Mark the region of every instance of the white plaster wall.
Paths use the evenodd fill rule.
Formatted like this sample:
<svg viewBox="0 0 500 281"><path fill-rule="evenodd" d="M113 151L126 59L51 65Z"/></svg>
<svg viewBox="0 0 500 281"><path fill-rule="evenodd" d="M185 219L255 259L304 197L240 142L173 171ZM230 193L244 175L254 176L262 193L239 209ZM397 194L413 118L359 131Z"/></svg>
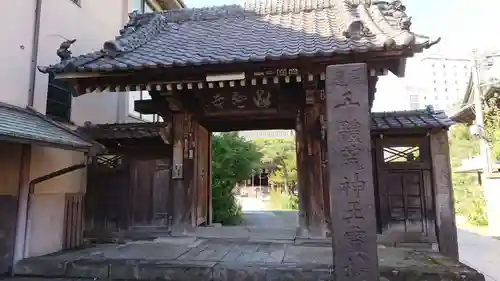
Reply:
<svg viewBox="0 0 500 281"><path fill-rule="evenodd" d="M101 49L104 42L115 38L125 23L127 11L126 0L83 0L81 7L76 5L71 0L44 0L42 3L39 52L38 65L49 65L59 61L56 51L65 38L77 40L70 49L75 56ZM118 101L125 93L92 93L73 99L72 121L81 126L86 120L95 123L112 123L120 119L123 109L119 109L120 104L123 108L126 103ZM36 82L35 107L38 111L45 113L46 105L48 75L37 72Z"/></svg>
<svg viewBox="0 0 500 281"><path fill-rule="evenodd" d="M496 174L489 177L486 177L483 182L484 194L485 198L487 202L487 208L488 226L490 234L496 236L500 236L500 174Z"/></svg>
<svg viewBox="0 0 500 281"><path fill-rule="evenodd" d="M3 38L0 47L0 59L3 63L0 64L0 85L2 85L0 92L0 101L18 106L24 106L28 103L29 82L30 64L33 41L33 36L35 1L31 0L29 1L9 1L8 6L8 11L4 12L0 20L0 25L2 26Z"/></svg>
<svg viewBox="0 0 500 281"><path fill-rule="evenodd" d="M30 218L28 228L29 232L27 250L27 257L44 255L61 250L63 243L63 233L64 211L65 195L61 193L57 194L36 194L32 195L31 203Z"/></svg>
<svg viewBox="0 0 500 281"><path fill-rule="evenodd" d="M27 257L32 256L43 255L62 250L63 240L65 193L74 193L85 192L86 186L86 168L77 170L37 184L34 188L34 192L31 196L31 202L28 227L28 242L26 251ZM73 165L85 162L85 153L52 148L32 146L31 158L30 180Z"/></svg>
<svg viewBox="0 0 500 281"><path fill-rule="evenodd" d="M80 152L45 147L33 146L32 148L31 157L30 178L33 179L76 164L84 163L85 157L84 153ZM85 177L86 169L81 169L54 178L40 183L36 185L34 193L37 194L51 194L70 193L85 192L86 183L85 181L86 175Z"/></svg>
<svg viewBox="0 0 500 281"><path fill-rule="evenodd" d="M62 42L67 39L78 39L71 49L74 56L101 49L103 42L114 38L127 20L127 0L83 0L81 7L68 0L42 0L39 44L37 65L50 65L59 61L56 51ZM9 1L9 10L0 20L4 34L4 39L0 45L0 58L4 63L0 64L0 81L2 85L0 92L0 101L25 108L28 103L30 76L30 63L32 54L36 0ZM29 256L46 254L61 250L63 241L64 205L65 193L85 192L86 182L86 168L37 184L31 199L26 251ZM128 119L128 104L125 93L102 93L87 95L73 99L72 121L80 126L87 120L95 123L109 123ZM84 161L84 153L43 147L33 146L31 158L30 178L33 179ZM46 106L48 75L36 71L34 109L45 114ZM16 259L21 259L24 240L24 216L19 216L18 231L16 246ZM24 199L21 206L26 203Z"/></svg>

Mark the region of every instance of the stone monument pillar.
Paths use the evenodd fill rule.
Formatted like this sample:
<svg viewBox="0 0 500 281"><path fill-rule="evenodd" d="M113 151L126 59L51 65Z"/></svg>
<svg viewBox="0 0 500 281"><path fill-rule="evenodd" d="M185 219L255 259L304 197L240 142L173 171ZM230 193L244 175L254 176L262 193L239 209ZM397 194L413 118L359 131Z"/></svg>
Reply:
<svg viewBox="0 0 500 281"><path fill-rule="evenodd" d="M367 70L366 64L349 64L343 65L328 66L326 72L327 131L328 153L329 184L331 212L335 276L335 281L372 281L379 280L377 246L376 217L374 199L374 190L371 153L370 128L370 115Z"/></svg>

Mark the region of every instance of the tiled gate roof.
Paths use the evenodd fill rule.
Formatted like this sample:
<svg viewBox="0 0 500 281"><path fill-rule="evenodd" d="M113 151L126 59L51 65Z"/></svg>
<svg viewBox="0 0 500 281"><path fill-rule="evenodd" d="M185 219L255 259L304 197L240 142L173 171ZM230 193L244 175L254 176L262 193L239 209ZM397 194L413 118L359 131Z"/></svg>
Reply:
<svg viewBox="0 0 500 281"><path fill-rule="evenodd" d="M239 62L248 62L318 56L330 56L338 54L360 53L390 49L408 49L415 53L434 44L428 38L414 34L409 29L411 23L400 1L352 0L255 0L247 2L243 7L238 5L206 8L174 10L156 13L131 15L131 19L115 40L105 42L102 50L70 59L53 66L40 70L58 72L132 70L164 67L206 65Z"/></svg>
<svg viewBox="0 0 500 281"><path fill-rule="evenodd" d="M448 128L456 123L446 115L444 111L436 111L429 109L424 110L399 111L391 112L375 112L371 114L372 118L371 129L375 131L405 129L423 129Z"/></svg>

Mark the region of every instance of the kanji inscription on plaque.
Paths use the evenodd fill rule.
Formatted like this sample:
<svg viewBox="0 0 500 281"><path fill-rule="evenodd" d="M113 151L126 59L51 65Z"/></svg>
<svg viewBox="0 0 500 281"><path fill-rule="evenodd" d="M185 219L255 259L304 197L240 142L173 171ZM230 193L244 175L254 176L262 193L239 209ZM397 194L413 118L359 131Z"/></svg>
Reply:
<svg viewBox="0 0 500 281"><path fill-rule="evenodd" d="M374 202L374 193L371 152L370 129L370 116L367 69L365 64L348 64L327 67L326 76L326 89L328 165L329 173L334 176L329 177L329 187L331 199L331 214L333 231L332 235L334 251L335 275L335 281L375 281L379 279L376 234L376 222Z"/></svg>

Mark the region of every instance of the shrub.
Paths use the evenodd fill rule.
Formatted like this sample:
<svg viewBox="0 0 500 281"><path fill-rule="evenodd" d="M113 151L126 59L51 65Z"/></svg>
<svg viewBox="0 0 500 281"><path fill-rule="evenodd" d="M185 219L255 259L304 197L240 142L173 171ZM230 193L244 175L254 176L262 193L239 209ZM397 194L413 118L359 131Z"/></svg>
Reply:
<svg viewBox="0 0 500 281"><path fill-rule="evenodd" d="M260 161L261 155L254 144L238 136L238 133L223 133L212 136L212 195L213 221L221 224L230 225L239 224L242 220L241 216L242 212L234 193L234 189L237 183L247 179L250 175L253 169L260 165Z"/></svg>
<svg viewBox="0 0 500 281"><path fill-rule="evenodd" d="M272 189L270 193L270 203L271 207L275 210L297 210L299 206L297 205L299 204L298 197L287 192L282 192L281 190L277 189Z"/></svg>

